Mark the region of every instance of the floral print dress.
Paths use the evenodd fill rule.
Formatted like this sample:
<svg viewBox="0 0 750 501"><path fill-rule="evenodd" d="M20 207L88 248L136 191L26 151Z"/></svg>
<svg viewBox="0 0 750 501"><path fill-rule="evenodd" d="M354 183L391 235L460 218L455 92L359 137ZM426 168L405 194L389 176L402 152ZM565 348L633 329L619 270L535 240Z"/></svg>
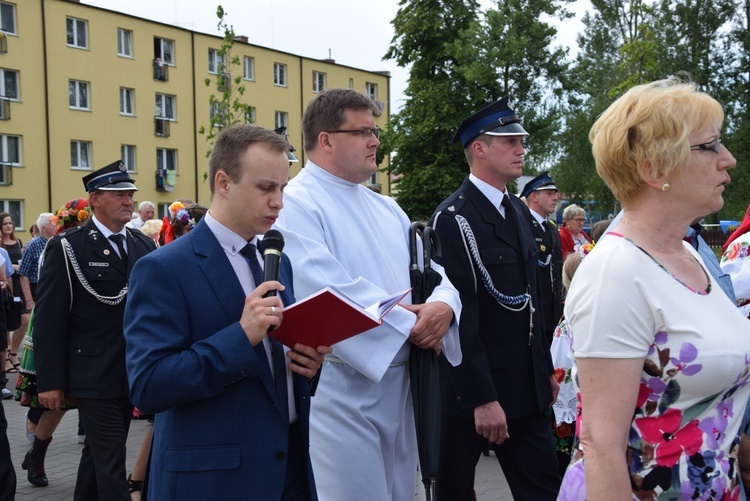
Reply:
<svg viewBox="0 0 750 501"><path fill-rule="evenodd" d="M587 258L576 273L567 299L565 312L572 333L575 358L644 358L638 395L630 428L626 459L630 476L633 500L740 500L741 484L737 459L740 422L750 395L750 323L716 285L704 291L695 291L678 280L631 241L611 232ZM565 474L558 500L585 500L585 458L579 451ZM578 430L587 415L579 395ZM576 368L572 375L577 390ZM697 260L698 255L686 244Z"/></svg>

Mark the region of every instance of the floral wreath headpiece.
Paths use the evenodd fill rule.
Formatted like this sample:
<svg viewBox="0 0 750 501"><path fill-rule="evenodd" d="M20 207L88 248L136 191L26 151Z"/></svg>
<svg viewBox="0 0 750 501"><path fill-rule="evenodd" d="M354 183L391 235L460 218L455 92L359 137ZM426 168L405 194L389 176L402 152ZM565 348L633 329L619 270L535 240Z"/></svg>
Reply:
<svg viewBox="0 0 750 501"><path fill-rule="evenodd" d="M169 207L169 211L171 215L173 220L177 221L186 226L190 230L197 224L194 218L191 218L189 212L185 208L184 204L180 202L173 202Z"/></svg>
<svg viewBox="0 0 750 501"><path fill-rule="evenodd" d="M86 199L73 199L57 210L55 214L50 217L50 222L56 226L58 232L74 227L86 221L90 216L90 208Z"/></svg>

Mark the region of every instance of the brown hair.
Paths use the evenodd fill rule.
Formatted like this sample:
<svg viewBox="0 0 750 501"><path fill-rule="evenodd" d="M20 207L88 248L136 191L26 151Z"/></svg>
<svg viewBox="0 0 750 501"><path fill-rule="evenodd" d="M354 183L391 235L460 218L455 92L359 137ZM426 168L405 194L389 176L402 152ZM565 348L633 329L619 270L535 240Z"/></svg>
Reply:
<svg viewBox="0 0 750 501"><path fill-rule="evenodd" d="M287 152L290 147L285 137L274 132L254 124L239 124L224 129L218 136L209 159L209 171L208 175L210 191L213 196L215 188L214 184L217 171L224 171L233 182L238 182L242 175L241 158L249 146L256 144L262 144L273 151Z"/></svg>
<svg viewBox="0 0 750 501"><path fill-rule="evenodd" d="M375 117L381 114L380 110L372 99L359 92L352 89L332 88L321 92L310 101L302 117L303 142L305 151L312 151L316 146L320 132L336 130L342 126L345 120L344 114L346 110L370 110Z"/></svg>
<svg viewBox="0 0 750 501"><path fill-rule="evenodd" d="M13 220L12 215L6 212L0 212L0 224L1 226L4 221L5 217L10 217L12 222ZM15 233L15 221L14 224L13 230L10 235L10 239L14 240L15 242L17 239ZM0 244L2 244L3 248L6 248L6 245L2 242L2 238L0 238Z"/></svg>

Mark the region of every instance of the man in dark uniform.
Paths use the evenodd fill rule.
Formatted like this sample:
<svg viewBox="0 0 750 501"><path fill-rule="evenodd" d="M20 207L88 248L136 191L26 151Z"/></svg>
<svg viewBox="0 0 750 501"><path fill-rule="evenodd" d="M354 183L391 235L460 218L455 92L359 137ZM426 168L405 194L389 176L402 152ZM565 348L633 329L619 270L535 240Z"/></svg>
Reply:
<svg viewBox="0 0 750 501"><path fill-rule="evenodd" d="M74 398L86 433L74 495L75 500L130 500L126 472L126 440L133 407L129 400L125 361L125 341L123 335L123 318L129 273L136 261L155 248L154 243L139 231L124 227L130 221L134 206L133 195L137 189L120 160L87 175L83 179L93 216L86 225L61 233L49 241L44 252L38 285L34 317L34 344L40 404L58 411L68 397ZM35 467L37 458L44 456L48 444L36 441L27 458L29 468Z"/></svg>
<svg viewBox="0 0 750 501"><path fill-rule="evenodd" d="M442 258L438 260L459 292L463 307L459 327L463 361L457 368L441 363L442 423L438 500L459 501L472 499L475 467L483 447L489 441L505 474L515 500L551 501L556 498L560 481L548 410L558 391L550 354L542 328L538 290L537 248L532 232L532 216L522 201L508 193L506 185L522 175L523 137L528 135L505 98L469 116L461 123L454 138L463 145L470 168L470 177L437 208L431 222L441 240Z"/></svg>
<svg viewBox="0 0 750 501"><path fill-rule="evenodd" d="M540 279L540 296L543 312L543 328L549 346L551 344L554 331L562 316L562 253L558 229L554 223L547 220L548 216L554 213L559 195L558 190L547 172L543 172L527 183L521 192L521 196L530 210L533 220L533 231L537 247L537 257Z"/></svg>

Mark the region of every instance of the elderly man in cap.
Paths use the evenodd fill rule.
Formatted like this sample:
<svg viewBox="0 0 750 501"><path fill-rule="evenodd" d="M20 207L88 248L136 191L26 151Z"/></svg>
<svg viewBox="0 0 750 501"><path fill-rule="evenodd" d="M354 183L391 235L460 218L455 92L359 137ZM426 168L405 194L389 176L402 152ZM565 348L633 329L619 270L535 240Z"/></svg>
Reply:
<svg viewBox="0 0 750 501"><path fill-rule="evenodd" d="M155 248L154 243L138 231L126 228L133 210L133 195L137 189L120 160L83 177L93 215L86 225L60 233L48 242L41 264L34 317L34 344L40 404L50 409L59 410L74 398L86 433L74 495L75 500L130 500L126 472L126 440L133 407L129 400L125 361L125 341L123 335L123 317L130 271L137 260ZM46 452L47 443L33 447L27 466L34 469L38 457Z"/></svg>
<svg viewBox="0 0 750 501"><path fill-rule="evenodd" d="M438 499L446 501L472 500L475 469L480 454L489 441L503 470L515 500L551 500L556 498L560 482L549 411L558 389L548 347L542 327L537 248L532 230L533 218L522 201L508 192L507 184L521 176L525 130L504 98L467 117L459 126L453 141L461 141L471 172L463 184L438 207L431 221L439 236L442 246L442 259L438 260L459 292L463 306L459 326L463 362L457 367L441 364L442 424Z"/></svg>
<svg viewBox="0 0 750 501"><path fill-rule="evenodd" d="M548 344L551 345L554 330L562 315L562 252L559 235L556 225L552 222L547 220L548 216L554 213L559 196L558 190L549 174L545 171L534 178L525 185L521 193L521 198L527 205L533 218L533 231L537 247L537 260L539 268L540 282L540 296L543 309L543 328Z"/></svg>

